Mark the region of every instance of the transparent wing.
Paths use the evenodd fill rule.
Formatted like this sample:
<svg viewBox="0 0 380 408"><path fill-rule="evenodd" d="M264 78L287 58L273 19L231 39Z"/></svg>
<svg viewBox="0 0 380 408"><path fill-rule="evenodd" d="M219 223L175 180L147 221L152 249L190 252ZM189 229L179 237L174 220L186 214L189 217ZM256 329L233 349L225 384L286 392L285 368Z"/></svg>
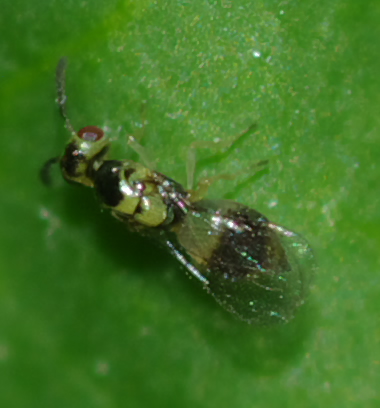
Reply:
<svg viewBox="0 0 380 408"><path fill-rule="evenodd" d="M224 308L246 321L267 324L278 321L286 322L292 318L297 308L302 305L307 294L309 285L315 270L314 256L308 243L299 235L283 227L270 222L261 214L254 210L236 203L225 200L212 201L204 200L199 203L199 209L188 215L177 233L178 243L167 244L173 253L189 272L203 282L206 288Z"/></svg>

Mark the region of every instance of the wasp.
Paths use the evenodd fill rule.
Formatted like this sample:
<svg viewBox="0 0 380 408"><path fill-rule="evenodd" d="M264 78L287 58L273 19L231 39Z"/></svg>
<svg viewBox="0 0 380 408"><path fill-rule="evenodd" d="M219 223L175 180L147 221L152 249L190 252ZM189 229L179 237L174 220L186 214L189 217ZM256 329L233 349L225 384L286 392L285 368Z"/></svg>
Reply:
<svg viewBox="0 0 380 408"><path fill-rule="evenodd" d="M315 267L314 256L308 243L300 235L272 222L261 213L245 205L229 200L216 200L204 199L192 190L184 188L181 184L144 164L129 160L111 160L107 156L111 143L105 132L97 126L85 126L76 132L67 115L66 106L65 76L67 61L64 57L58 64L56 76L59 108L71 137L62 156L48 161L42 171L45 178L52 163L59 162L64 180L94 189L102 206L110 210L113 216L134 231L153 238L164 246L209 293L227 310L248 323L268 324L288 321L293 318L296 311L304 302Z"/></svg>

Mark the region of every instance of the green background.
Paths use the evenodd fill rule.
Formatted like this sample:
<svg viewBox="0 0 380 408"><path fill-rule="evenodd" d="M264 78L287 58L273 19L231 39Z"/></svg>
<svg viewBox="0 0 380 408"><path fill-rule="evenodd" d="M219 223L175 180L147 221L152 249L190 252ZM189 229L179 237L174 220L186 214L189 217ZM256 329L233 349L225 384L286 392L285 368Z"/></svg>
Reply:
<svg viewBox="0 0 380 408"><path fill-rule="evenodd" d="M0 17L0 407L327 407L372 407L379 403L380 365L379 270L380 220L379 175L380 3L376 1L337 0L305 1L117 1L113 0L28 2L19 0L3 2ZM48 158L61 154L68 137L55 104L54 69L61 55L69 57L68 88L70 117L76 129L88 125L107 126L114 141L112 156L120 159L137 157L127 148L126 134L141 135L159 170L181 182L186 182L185 160L188 147L195 140L230 140L253 122L258 124L258 131L242 139L233 149L221 154L206 150L200 151L196 177L248 170L234 181L217 182L210 190L209 198L228 197L258 209L273 220L303 234L313 246L320 266L308 303L290 324L270 329L244 325L225 312L179 268L174 259L147 240L134 235L100 209L92 191L63 183L57 169L53 170L53 186L48 190L38 179L39 169ZM248 167L261 159L269 159L269 170L254 175Z"/></svg>

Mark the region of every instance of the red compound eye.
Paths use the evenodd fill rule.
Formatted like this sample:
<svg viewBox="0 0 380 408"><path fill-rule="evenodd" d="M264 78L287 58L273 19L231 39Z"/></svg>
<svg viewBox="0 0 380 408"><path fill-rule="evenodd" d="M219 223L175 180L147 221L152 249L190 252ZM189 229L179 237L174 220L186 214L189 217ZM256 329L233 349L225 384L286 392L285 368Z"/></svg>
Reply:
<svg viewBox="0 0 380 408"><path fill-rule="evenodd" d="M78 131L78 137L86 141L95 142L100 140L104 137L104 133L102 129L98 127L94 126L87 126Z"/></svg>

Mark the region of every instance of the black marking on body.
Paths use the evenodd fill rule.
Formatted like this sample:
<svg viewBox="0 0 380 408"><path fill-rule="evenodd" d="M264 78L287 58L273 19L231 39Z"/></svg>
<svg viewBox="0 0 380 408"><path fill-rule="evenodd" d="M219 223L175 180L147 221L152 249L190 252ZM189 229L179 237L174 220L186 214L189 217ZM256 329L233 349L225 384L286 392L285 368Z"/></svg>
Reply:
<svg viewBox="0 0 380 408"><path fill-rule="evenodd" d="M64 171L63 174L69 177L74 178L80 176L77 171L80 164L86 161L85 155L80 151L75 143L69 143L66 148L64 155L61 159L60 164L61 162L61 167Z"/></svg>
<svg viewBox="0 0 380 408"><path fill-rule="evenodd" d="M134 173L135 173L136 169L132 168L127 168L129 169L124 170L124 176L126 180L128 180L130 176Z"/></svg>
<svg viewBox="0 0 380 408"><path fill-rule="evenodd" d="M119 182L120 184L120 169L122 165L122 162L115 160L108 160L103 162L103 163L95 173L94 176L94 181L98 196L103 203L108 206L113 207L117 206L123 199L123 195L120 189Z"/></svg>

